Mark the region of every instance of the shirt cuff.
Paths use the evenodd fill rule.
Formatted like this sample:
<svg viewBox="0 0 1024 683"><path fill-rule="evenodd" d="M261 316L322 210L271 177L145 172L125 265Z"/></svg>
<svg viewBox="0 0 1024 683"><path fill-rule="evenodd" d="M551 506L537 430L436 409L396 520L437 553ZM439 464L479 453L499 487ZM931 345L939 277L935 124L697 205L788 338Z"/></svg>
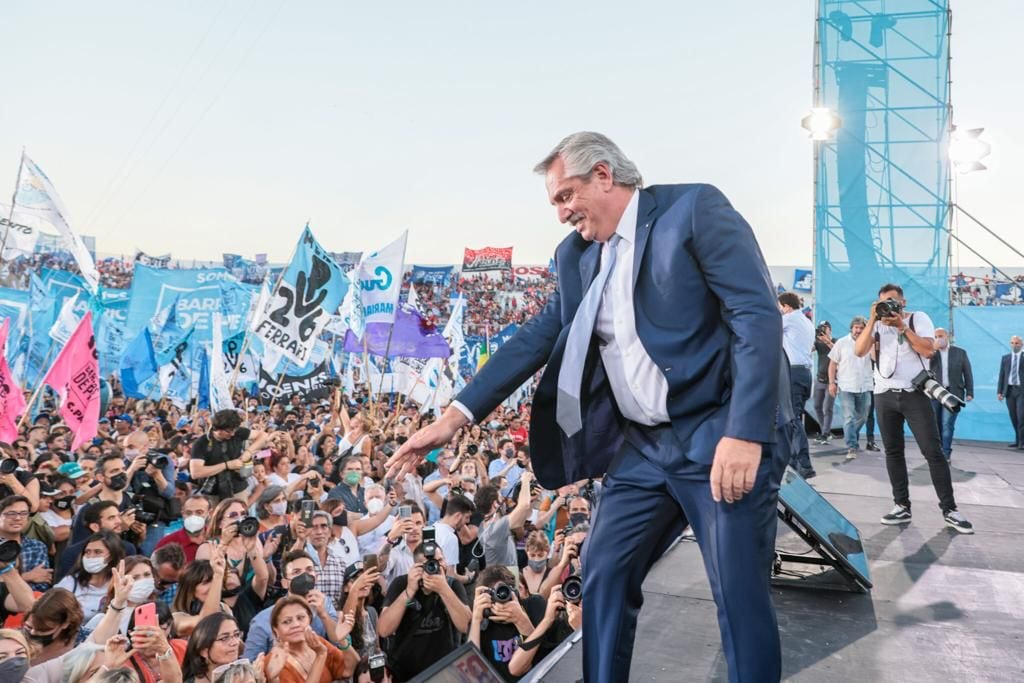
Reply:
<svg viewBox="0 0 1024 683"><path fill-rule="evenodd" d="M469 424L475 424L475 418L471 411L467 407L457 400L450 401L450 406L454 407L464 414L468 420Z"/></svg>

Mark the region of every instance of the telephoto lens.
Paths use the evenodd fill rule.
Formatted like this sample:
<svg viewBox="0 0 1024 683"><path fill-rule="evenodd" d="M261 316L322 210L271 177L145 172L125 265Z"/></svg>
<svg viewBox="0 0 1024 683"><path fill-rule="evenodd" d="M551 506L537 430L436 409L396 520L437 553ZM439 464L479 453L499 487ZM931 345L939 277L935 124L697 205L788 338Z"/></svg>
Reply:
<svg viewBox="0 0 1024 683"><path fill-rule="evenodd" d="M902 313L902 307L897 300L889 298L877 303L875 309L877 316L881 318L899 315Z"/></svg>
<svg viewBox="0 0 1024 683"><path fill-rule="evenodd" d="M8 564L17 560L21 551L21 546L16 540L5 540L0 543L0 563Z"/></svg>
<svg viewBox="0 0 1024 683"><path fill-rule="evenodd" d="M566 602L574 604L580 604L583 592L582 577L575 575L571 575L565 579L562 585L562 592Z"/></svg>
<svg viewBox="0 0 1024 683"><path fill-rule="evenodd" d="M11 474L15 472L18 468L18 460L11 458L0 461L0 474Z"/></svg>
<svg viewBox="0 0 1024 683"><path fill-rule="evenodd" d="M938 382L932 374L928 370L923 370L911 381L914 388L923 393L930 398L936 401L946 410L954 414L958 413L964 404L960 398L950 392Z"/></svg>

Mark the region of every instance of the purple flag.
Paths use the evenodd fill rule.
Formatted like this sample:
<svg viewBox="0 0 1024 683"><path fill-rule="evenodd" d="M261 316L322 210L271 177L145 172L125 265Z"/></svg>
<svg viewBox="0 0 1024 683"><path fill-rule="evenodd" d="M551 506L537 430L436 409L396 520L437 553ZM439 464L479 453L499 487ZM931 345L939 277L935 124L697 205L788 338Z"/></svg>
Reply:
<svg viewBox="0 0 1024 683"><path fill-rule="evenodd" d="M429 325L416 313L403 305L399 307L392 330L392 325L388 323L367 323L365 333L368 351L377 356L416 358L422 359L433 358L447 359L451 354L451 349L441 332ZM346 333L344 348L347 352L362 353L364 349L363 340L358 337L349 329ZM390 333L390 346L387 342Z"/></svg>

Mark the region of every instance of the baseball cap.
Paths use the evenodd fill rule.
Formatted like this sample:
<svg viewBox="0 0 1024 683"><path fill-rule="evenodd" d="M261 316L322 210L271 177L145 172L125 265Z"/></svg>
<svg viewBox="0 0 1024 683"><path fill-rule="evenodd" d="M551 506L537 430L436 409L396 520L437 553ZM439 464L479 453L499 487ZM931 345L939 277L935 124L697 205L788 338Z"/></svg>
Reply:
<svg viewBox="0 0 1024 683"><path fill-rule="evenodd" d="M176 423L176 429L181 429L186 426L190 423L190 419L186 416L182 416Z"/></svg>
<svg viewBox="0 0 1024 683"><path fill-rule="evenodd" d="M58 468L58 473L63 474L72 479L76 479L86 475L86 473L76 461L62 464Z"/></svg>
<svg viewBox="0 0 1024 683"><path fill-rule="evenodd" d="M127 422L129 425L133 425L133 418L128 414L122 414L115 417L115 421L119 420Z"/></svg>

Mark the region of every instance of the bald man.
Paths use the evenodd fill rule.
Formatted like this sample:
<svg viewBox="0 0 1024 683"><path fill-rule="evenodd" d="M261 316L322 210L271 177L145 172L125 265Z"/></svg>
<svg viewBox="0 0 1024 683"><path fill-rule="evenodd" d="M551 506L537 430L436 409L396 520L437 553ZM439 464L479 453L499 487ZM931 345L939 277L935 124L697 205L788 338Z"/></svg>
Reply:
<svg viewBox="0 0 1024 683"><path fill-rule="evenodd" d="M997 399L1002 402L1005 398L1014 434L1014 442L1007 446L1024 450L1024 357L1022 351L1024 344L1020 336L1014 335L1010 340L1011 353L1004 355L1001 360L1000 371L997 387Z"/></svg>
<svg viewBox="0 0 1024 683"><path fill-rule="evenodd" d="M946 330L936 327L934 341L936 352L930 359L930 370L943 386L965 403L973 400L974 389L973 374L968 355L964 349L953 345ZM932 403L940 436L942 451L946 460L950 462L955 423L958 415L947 410L937 401L933 400Z"/></svg>

